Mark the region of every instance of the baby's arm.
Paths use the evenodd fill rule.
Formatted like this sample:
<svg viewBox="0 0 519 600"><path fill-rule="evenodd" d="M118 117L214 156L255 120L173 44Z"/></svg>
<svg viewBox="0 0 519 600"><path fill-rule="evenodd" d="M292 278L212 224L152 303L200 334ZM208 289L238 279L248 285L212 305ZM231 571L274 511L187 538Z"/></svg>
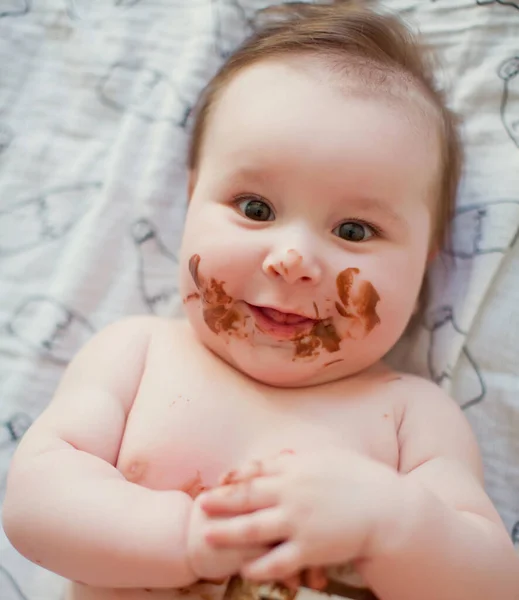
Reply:
<svg viewBox="0 0 519 600"><path fill-rule="evenodd" d="M149 317L138 317L119 322L105 329L86 345L68 367L52 402L23 438L12 462L3 512L4 529L11 542L27 558L69 579L100 587L180 587L193 583L196 578L190 568L186 555L187 530L192 503L188 495L179 491L155 491L128 482L115 467L127 418L137 391L145 365L148 346L156 321Z"/></svg>
<svg viewBox="0 0 519 600"><path fill-rule="evenodd" d="M399 471L403 474L401 491L398 498L385 500L397 507L393 521L387 520L389 527L381 536L388 541L379 556L359 565L359 569L374 590L383 600L439 600L485 600L489 598L515 600L519 599L519 559L515 553L510 539L496 511L484 491L480 456L472 431L458 407L436 387L426 382L412 378L402 382L402 396L409 398L399 431L400 459Z"/></svg>

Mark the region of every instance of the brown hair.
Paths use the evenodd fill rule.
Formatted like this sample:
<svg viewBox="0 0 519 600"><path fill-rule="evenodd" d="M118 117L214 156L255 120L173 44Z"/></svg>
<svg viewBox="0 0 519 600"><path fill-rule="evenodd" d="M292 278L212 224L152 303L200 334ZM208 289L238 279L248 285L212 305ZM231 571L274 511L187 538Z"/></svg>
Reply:
<svg viewBox="0 0 519 600"><path fill-rule="evenodd" d="M333 71L344 72L353 71L367 90L391 95L396 86L405 89L408 84L418 90L437 115L441 150L438 192L439 199L432 242L438 247L446 243L462 166L462 149L458 135L455 116L447 107L443 94L434 84L432 59L399 19L387 14L380 14L366 8L353 1L337 0L331 3L309 4L301 2L292 2L260 11L256 31L226 61L204 90L195 111L188 157L188 167L194 171L199 164L204 135L211 112L223 88L241 70L256 63L281 56L306 54L324 58Z"/></svg>

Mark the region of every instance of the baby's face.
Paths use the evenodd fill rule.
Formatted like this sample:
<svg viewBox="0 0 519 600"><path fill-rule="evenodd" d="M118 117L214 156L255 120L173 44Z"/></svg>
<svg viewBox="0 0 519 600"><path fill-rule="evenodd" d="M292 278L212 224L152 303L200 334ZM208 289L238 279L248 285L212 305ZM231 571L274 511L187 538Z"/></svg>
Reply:
<svg viewBox="0 0 519 600"><path fill-rule="evenodd" d="M273 385L296 386L325 382L356 373L377 363L400 337L415 307L427 260L431 235L434 180L437 176L438 143L414 112L412 118L406 115L406 107L343 92L309 74L281 62L268 62L248 68L233 79L219 99L207 130L198 172L193 175L193 185L181 253L181 287L187 316L203 342L226 361L257 380Z"/></svg>

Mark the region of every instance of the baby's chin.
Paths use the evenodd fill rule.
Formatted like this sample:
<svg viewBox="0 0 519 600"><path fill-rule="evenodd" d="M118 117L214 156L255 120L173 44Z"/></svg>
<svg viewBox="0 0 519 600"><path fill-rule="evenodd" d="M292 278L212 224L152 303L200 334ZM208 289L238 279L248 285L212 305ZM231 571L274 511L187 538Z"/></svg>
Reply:
<svg viewBox="0 0 519 600"><path fill-rule="evenodd" d="M232 331L213 333L201 319L190 319L200 341L218 357L242 374L260 383L274 387L289 388L307 387L330 382L353 375L368 366L358 352L345 352L343 348L336 352L329 352L323 348L318 348L314 354L307 356L297 356L295 343L290 340L274 340L249 328L241 331Z"/></svg>
<svg viewBox="0 0 519 600"><path fill-rule="evenodd" d="M233 366L244 374L258 382L272 387L289 388L305 387L317 384L315 379L317 374L315 369L310 368L306 365L300 365L296 368L283 368L279 361L276 366L252 364L244 364L245 361L240 361L241 365L234 362Z"/></svg>
<svg viewBox="0 0 519 600"><path fill-rule="evenodd" d="M240 372L254 380L263 384L275 387L290 388L307 387L332 381L352 375L346 371L344 362L340 366L327 356L302 358L294 358L293 349L289 348L261 346L248 348L239 342L235 343L231 342L219 356Z"/></svg>

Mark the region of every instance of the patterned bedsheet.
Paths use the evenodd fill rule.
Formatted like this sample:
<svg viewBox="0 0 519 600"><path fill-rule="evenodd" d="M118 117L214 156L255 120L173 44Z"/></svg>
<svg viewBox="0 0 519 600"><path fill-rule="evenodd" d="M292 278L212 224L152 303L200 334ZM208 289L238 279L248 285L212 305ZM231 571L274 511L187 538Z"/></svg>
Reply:
<svg viewBox="0 0 519 600"><path fill-rule="evenodd" d="M13 452L24 431L47 404L67 361L93 333L121 316L134 313L170 314L179 310L176 282L177 252L186 203L184 159L191 109L201 88L230 50L254 27L254 11L267 3L251 0L0 0L0 502L4 493L6 472ZM463 115L468 161L454 224L455 236L451 250L439 256L431 271L432 300L416 333L394 350L393 359L449 388L464 409L478 436L484 456L488 489L513 537L519 538L519 215L519 0L387 0L384 4L421 29L427 41L441 52L444 63L437 76L451 90L451 105ZM56 600L61 586L60 579L27 562L11 548L0 529L0 600Z"/></svg>

